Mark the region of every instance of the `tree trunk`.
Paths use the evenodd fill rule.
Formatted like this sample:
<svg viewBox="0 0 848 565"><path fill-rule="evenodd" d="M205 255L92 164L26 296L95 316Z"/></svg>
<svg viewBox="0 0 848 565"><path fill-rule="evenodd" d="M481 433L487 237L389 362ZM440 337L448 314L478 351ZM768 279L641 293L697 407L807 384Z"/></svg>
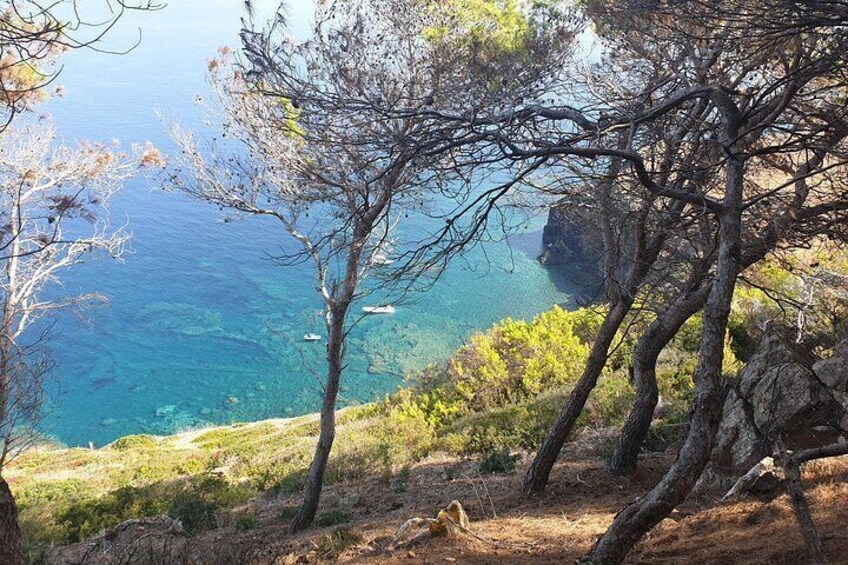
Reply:
<svg viewBox="0 0 848 565"><path fill-rule="evenodd" d="M730 152L738 133L738 128L728 127L721 140L728 149L726 189L720 221L718 258L715 277L704 311L704 327L699 354L699 361L694 374L696 395L686 439L674 463L658 485L643 497L620 512L588 557L589 563L608 565L621 563L639 540L686 498L708 463L721 417L723 395L721 376L726 330L734 291L740 268L741 223L745 157ZM734 111L731 120L739 119Z"/></svg>
<svg viewBox="0 0 848 565"><path fill-rule="evenodd" d="M810 565L822 565L826 564L821 540L812 517L809 504L804 494L800 466L798 462L788 455L781 440L781 456L786 477L786 484L792 507L807 546L810 561Z"/></svg>
<svg viewBox="0 0 848 565"><path fill-rule="evenodd" d="M609 350L618 330L634 300L626 294L606 315L591 350L588 361L580 378L574 387L567 402L554 425L539 449L530 468L524 478L523 491L525 495L540 492L545 488L551 471L587 400L606 364Z"/></svg>
<svg viewBox="0 0 848 565"><path fill-rule="evenodd" d="M0 563L7 565L23 565L23 559L21 534L17 519L17 508L13 496L5 479L0 475Z"/></svg>
<svg viewBox="0 0 848 565"><path fill-rule="evenodd" d="M637 391L637 396L633 407L623 428L618 445L606 467L610 473L616 475L628 475L635 472L639 453L648 434L658 400L659 393L656 376L656 366L659 355L689 318L701 309L709 292L709 287L702 287L680 296L668 306L640 337L635 348L633 362L633 378Z"/></svg>
<svg viewBox="0 0 848 565"><path fill-rule="evenodd" d="M335 437L335 418L336 404L343 367L343 351L345 310L337 314L332 311L328 324L329 328L327 355L328 363L327 378L324 389L320 421L320 430L318 442L312 463L308 474L303 503L290 528L293 533L310 527L316 515L322 490L324 476Z"/></svg>

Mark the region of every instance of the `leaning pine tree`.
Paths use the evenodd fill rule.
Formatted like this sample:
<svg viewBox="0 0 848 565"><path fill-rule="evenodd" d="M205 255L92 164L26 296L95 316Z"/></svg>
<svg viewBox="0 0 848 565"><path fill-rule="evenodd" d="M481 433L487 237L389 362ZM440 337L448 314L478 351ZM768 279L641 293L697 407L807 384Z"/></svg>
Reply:
<svg viewBox="0 0 848 565"><path fill-rule="evenodd" d="M391 247L404 247L397 228L403 219L422 210L432 186L441 186L452 176L447 169L438 170L436 156L424 157L424 148L404 144L406 137L419 126L420 117L388 117L354 101L366 94L378 107L431 97L425 86L433 71L427 50L394 27L405 22L395 18L387 3L375 2L318 6L312 38L297 43L285 34L285 18L281 13L267 28L256 32L249 22L242 34L244 58L237 58L226 48L210 63L211 81L228 147L200 141L193 133L175 126L173 136L183 150L181 163L172 170L173 187L239 216L263 216L275 219L294 244L275 258L283 267L310 261L314 269L315 287L322 300L327 341L326 372L323 378L319 440L306 480L303 505L290 527L295 531L308 527L315 518L336 430L335 413L345 367L345 341L358 319L352 305L363 296L376 293L399 300L408 288L408 278L392 276L392 272L425 260L419 256L390 267L384 256Z"/></svg>

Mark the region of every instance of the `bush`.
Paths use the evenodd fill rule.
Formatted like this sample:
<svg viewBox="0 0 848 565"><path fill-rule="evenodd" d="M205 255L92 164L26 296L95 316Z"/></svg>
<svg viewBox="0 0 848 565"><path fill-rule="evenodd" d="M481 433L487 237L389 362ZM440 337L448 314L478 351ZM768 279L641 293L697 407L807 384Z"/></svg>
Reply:
<svg viewBox="0 0 848 565"><path fill-rule="evenodd" d="M515 470L517 462L521 457L517 454L513 454L506 450L499 450L490 452L485 454L480 464L480 472L488 474L493 474L510 473Z"/></svg>
<svg viewBox="0 0 848 565"><path fill-rule="evenodd" d="M157 447L160 441L154 436L147 434L141 434L139 435L132 435L123 437L111 443L108 447L119 451L124 451L134 449L149 449Z"/></svg>
<svg viewBox="0 0 848 565"><path fill-rule="evenodd" d="M180 520L187 533L194 534L211 529L217 525L217 515L220 505L196 492L180 492L170 505L168 513L171 517Z"/></svg>
<svg viewBox="0 0 848 565"><path fill-rule="evenodd" d="M323 513L315 520L315 525L319 527L327 527L350 522L350 514L340 509L334 509Z"/></svg>
<svg viewBox="0 0 848 565"><path fill-rule="evenodd" d="M566 312L557 306L529 321L505 320L486 332L475 335L453 357L444 368L431 367L410 381L408 388L402 389L385 404L393 419L423 421L437 431L442 431L470 414L487 412L522 403L550 390L561 388L577 379L585 363L593 336L600 322L601 312L589 309Z"/></svg>
<svg viewBox="0 0 848 565"><path fill-rule="evenodd" d="M235 525L235 529L239 531L247 531L256 528L258 524L258 519L253 515L240 515L236 520Z"/></svg>
<svg viewBox="0 0 848 565"><path fill-rule="evenodd" d="M128 519L166 514L180 520L188 533L194 534L216 526L218 513L221 508L230 508L249 500L256 492L244 487L231 485L222 478L211 476L199 476L187 480L141 486L130 486L117 489L98 499L80 501L72 504L58 514L57 522L63 529L63 541L67 543L78 542L106 528L114 526Z"/></svg>
<svg viewBox="0 0 848 565"><path fill-rule="evenodd" d="M457 352L449 364L449 379L465 402L478 410L502 406L522 400L546 390L574 381L582 370L590 348L589 340L584 338L596 321L596 313L590 310L567 312L558 307L536 317L530 322L508 319L494 326L488 333L474 335L468 344Z"/></svg>

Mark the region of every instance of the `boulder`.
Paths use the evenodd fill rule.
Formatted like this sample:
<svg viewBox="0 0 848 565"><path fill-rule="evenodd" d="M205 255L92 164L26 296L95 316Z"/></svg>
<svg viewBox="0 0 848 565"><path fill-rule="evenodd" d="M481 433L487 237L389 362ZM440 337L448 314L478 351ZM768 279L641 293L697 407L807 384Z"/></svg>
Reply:
<svg viewBox="0 0 848 565"><path fill-rule="evenodd" d="M840 405L846 414L848 414L848 339L840 343L834 348L834 352L829 358L819 361L814 364L813 369L819 379L830 391L834 398Z"/></svg>
<svg viewBox="0 0 848 565"><path fill-rule="evenodd" d="M772 455L773 438L782 437L788 450L818 446L838 439L845 410L835 398L833 387L837 385L845 386L847 380L845 369L848 365L848 346L826 361L817 361L811 353L796 345L787 333L779 329L769 329L754 354L729 391L723 407L723 414L710 465L702 483L726 488L765 457Z"/></svg>

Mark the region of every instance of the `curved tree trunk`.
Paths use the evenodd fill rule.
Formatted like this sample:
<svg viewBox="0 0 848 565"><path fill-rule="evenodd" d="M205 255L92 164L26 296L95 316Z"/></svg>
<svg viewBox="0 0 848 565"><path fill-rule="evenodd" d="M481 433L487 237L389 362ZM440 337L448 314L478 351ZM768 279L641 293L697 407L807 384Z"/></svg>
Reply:
<svg viewBox="0 0 848 565"><path fill-rule="evenodd" d="M23 559L21 534L17 519L17 509L14 498L5 479L0 475L0 563L7 565L23 565Z"/></svg>
<svg viewBox="0 0 848 565"><path fill-rule="evenodd" d="M337 316L333 311L329 318L327 355L328 363L327 378L324 388L320 422L320 430L318 442L312 463L309 470L302 506L290 526L291 531L295 532L308 528L312 523L316 515L322 490L324 476L335 437L335 418L336 404L343 367L343 351L345 311L340 311Z"/></svg>
<svg viewBox="0 0 848 565"><path fill-rule="evenodd" d="M590 563L608 565L621 563L636 543L685 499L694 486L709 460L720 420L723 397L721 376L726 330L734 291L740 268L740 250L744 160L740 154L731 154L727 161L726 191L720 221L718 258L715 278L704 311L704 328L699 355L699 360L694 376L696 395L688 433L676 460L659 484L643 497L620 512L588 557ZM738 128L729 127L722 137L726 147L731 148L738 133Z"/></svg>
<svg viewBox="0 0 848 565"><path fill-rule="evenodd" d="M540 492L545 488L551 471L587 400L606 364L610 347L619 328L633 303L633 299L629 295L622 298L605 317L598 334L594 342L585 368L569 397L555 424L541 445L530 468L524 478L523 493L528 494Z"/></svg>
<svg viewBox="0 0 848 565"><path fill-rule="evenodd" d="M638 393L633 407L623 428L618 445L607 465L607 470L613 475L630 475L636 470L638 456L649 431L658 399L659 394L656 376L656 366L659 355L686 322L690 318L702 308L709 292L709 287L702 287L680 296L668 306L640 337L635 348L633 362L633 379Z"/></svg>

